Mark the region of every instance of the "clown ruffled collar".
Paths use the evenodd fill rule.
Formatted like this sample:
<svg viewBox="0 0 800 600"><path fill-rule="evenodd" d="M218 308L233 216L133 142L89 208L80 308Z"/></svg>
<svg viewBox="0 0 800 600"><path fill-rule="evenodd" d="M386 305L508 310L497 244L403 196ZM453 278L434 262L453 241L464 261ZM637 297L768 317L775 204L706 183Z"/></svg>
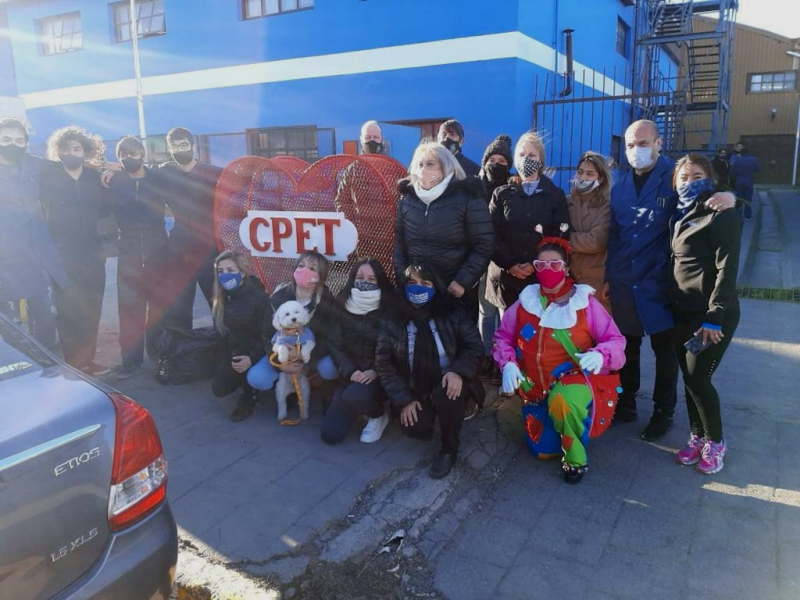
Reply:
<svg viewBox="0 0 800 600"><path fill-rule="evenodd" d="M562 304L552 303L548 304L546 308L542 308L539 284L532 284L523 289L519 297L520 303L524 310L539 318L541 326L553 329L569 329L577 324L577 312L588 307L590 297L596 292L591 286L583 284L575 284L574 292L567 302Z"/></svg>

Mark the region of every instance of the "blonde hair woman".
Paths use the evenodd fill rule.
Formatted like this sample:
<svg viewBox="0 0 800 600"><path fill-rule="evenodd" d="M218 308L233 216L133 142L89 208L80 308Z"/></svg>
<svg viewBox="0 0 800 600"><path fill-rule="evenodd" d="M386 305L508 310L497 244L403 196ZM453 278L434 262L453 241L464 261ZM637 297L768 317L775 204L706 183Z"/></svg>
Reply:
<svg viewBox="0 0 800 600"><path fill-rule="evenodd" d="M231 415L231 420L240 421L252 416L257 399L257 393L247 381L247 374L250 368L266 355L261 336L264 314L269 305L269 298L260 280L249 274L250 269L246 258L232 251L226 251L217 256L214 263L216 278L214 285L212 313L215 327L222 337L224 350L221 356L213 379L212 390L216 397L224 397L241 388L243 393Z"/></svg>
<svg viewBox="0 0 800 600"><path fill-rule="evenodd" d="M522 289L537 282L532 262L535 258L536 248L543 238L552 236L568 238L571 230L568 207L564 193L544 174L546 154L542 138L538 133L530 131L521 136L516 145L514 153L514 165L518 174L510 180L509 184L496 189L490 202L489 208L496 238L495 248L489 268L486 297L502 311L516 301Z"/></svg>
<svg viewBox="0 0 800 600"><path fill-rule="evenodd" d="M465 310L478 321L478 283L488 264L494 245L492 227L484 197L483 185L478 178L466 176L458 161L446 147L434 142L424 142L417 147L409 168L409 177L400 181L398 187L402 195L396 214L396 234L394 252L394 270L399 284L405 284L404 272L410 264L426 263L434 268L443 278L448 291Z"/></svg>

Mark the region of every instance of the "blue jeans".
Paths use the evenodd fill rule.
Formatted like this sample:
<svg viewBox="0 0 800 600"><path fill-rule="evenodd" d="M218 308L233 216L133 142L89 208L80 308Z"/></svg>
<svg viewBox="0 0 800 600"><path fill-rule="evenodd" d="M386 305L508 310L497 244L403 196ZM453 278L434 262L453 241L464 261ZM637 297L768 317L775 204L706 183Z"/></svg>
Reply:
<svg viewBox="0 0 800 600"><path fill-rule="evenodd" d="M249 369L247 373L247 381L254 389L262 391L272 389L276 382L280 371L271 365L269 361L269 356L265 356ZM316 370L322 379L327 380L335 380L340 376L339 372L330 356L325 356L315 362L313 360L309 365L312 370Z"/></svg>

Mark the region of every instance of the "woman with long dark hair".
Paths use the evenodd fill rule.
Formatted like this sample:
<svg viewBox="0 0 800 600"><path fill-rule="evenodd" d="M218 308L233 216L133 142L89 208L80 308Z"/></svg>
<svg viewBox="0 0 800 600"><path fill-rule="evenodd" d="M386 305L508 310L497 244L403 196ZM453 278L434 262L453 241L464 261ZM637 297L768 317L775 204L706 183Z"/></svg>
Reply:
<svg viewBox="0 0 800 600"><path fill-rule="evenodd" d="M225 251L217 256L214 263L216 278L214 282L212 312L214 325L223 340L223 351L212 382L212 391L217 398L227 396L241 388L243 393L231 415L231 421L241 421L252 415L258 398L257 393L247 381L248 371L266 354L261 339L261 325L269 305L269 298L261 281L250 273L249 265L245 257L233 251ZM275 384L276 376L269 387Z"/></svg>
<svg viewBox="0 0 800 600"><path fill-rule="evenodd" d="M436 272L426 265L412 264L407 267L403 274L405 300L395 316L383 320L376 349L376 368L382 384L394 408L399 411L402 433L416 438L428 439L432 437L437 415L442 433L442 449L430 467L429 474L432 478L443 478L450 472L456 461L465 411L465 402L474 392L470 389L470 380L476 376L483 351L483 345L473 317L454 304L446 287Z"/></svg>
<svg viewBox="0 0 800 600"><path fill-rule="evenodd" d="M706 207L705 201L718 191L724 191L717 183L710 160L699 154L689 154L676 163L673 182L679 197L676 217L672 219L672 266L673 284L669 290L678 339L678 359L683 375L690 428L690 437L685 447L676 454L676 461L684 465L697 465L697 470L706 475L721 471L728 446L723 436L719 395L711 380L739 324L740 312L736 290L742 227L740 215L734 210L716 211ZM698 345L687 348L684 344L694 338Z"/></svg>
<svg viewBox="0 0 800 600"><path fill-rule="evenodd" d="M344 440L353 424L362 415L369 419L360 436L361 443L377 442L391 419L383 406L386 396L375 369L375 352L381 319L396 308L396 295L381 263L371 258L365 258L356 263L351 269L346 285L338 296L340 318L331 326L330 353L344 380L335 390L321 427L321 436L326 443L333 444Z"/></svg>

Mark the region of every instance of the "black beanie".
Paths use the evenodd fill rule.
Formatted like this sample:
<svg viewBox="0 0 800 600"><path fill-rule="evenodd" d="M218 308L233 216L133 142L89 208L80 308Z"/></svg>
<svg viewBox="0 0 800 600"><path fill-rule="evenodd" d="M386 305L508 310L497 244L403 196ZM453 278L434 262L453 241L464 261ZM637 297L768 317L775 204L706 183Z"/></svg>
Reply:
<svg viewBox="0 0 800 600"><path fill-rule="evenodd" d="M512 142L511 137L505 134L500 134L487 147L484 153L481 165L484 166L492 155L502 155L507 161L510 168L513 164L512 149L511 150Z"/></svg>

